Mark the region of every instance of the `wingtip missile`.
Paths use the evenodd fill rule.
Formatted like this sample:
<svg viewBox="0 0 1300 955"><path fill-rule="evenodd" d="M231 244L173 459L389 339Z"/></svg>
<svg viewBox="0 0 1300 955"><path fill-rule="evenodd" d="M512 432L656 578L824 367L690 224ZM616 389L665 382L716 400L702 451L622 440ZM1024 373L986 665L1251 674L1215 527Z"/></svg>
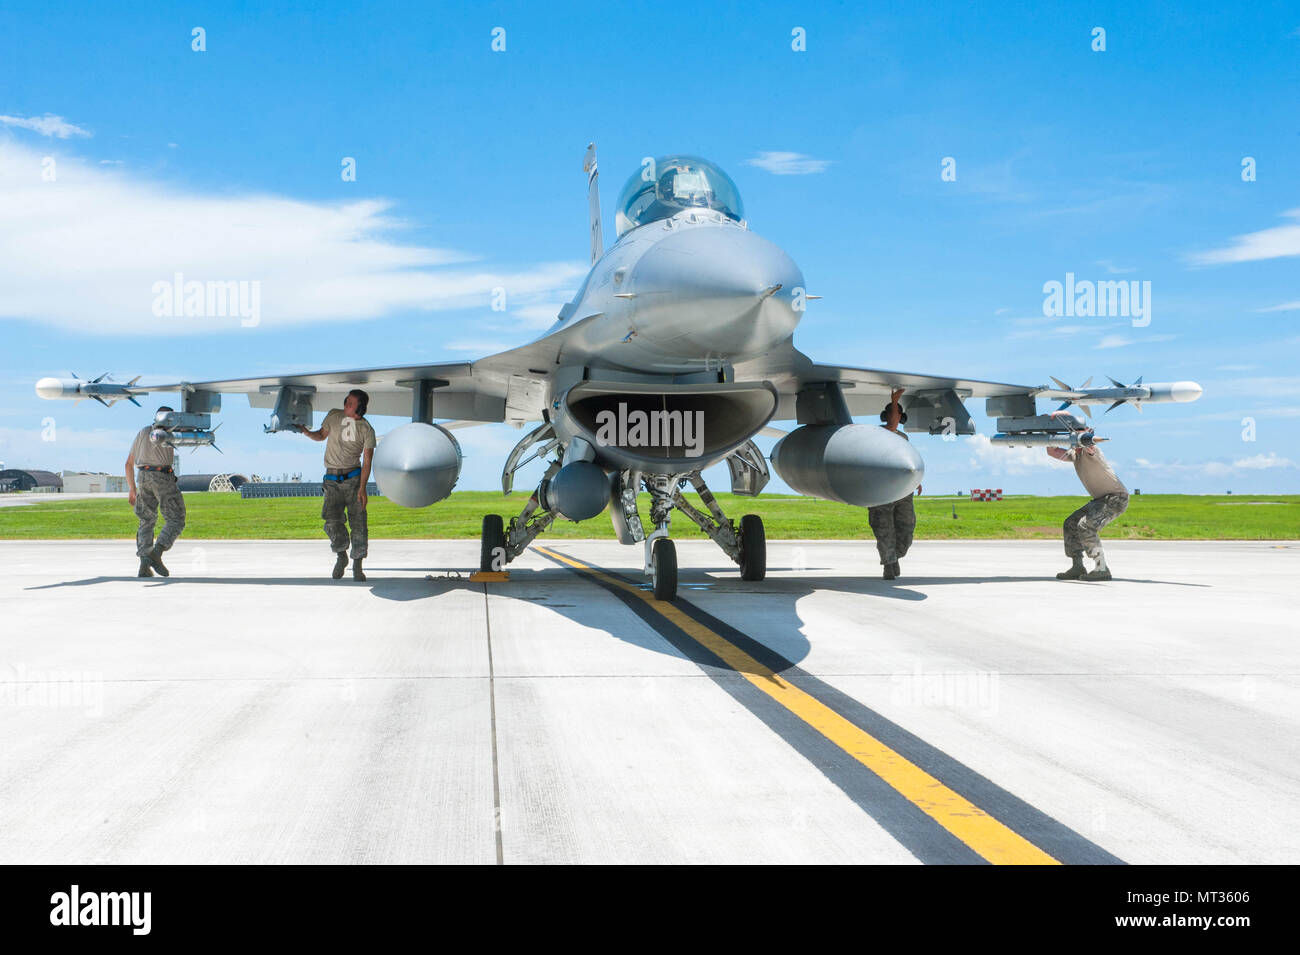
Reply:
<svg viewBox="0 0 1300 955"><path fill-rule="evenodd" d="M1062 410L1075 403L1087 411L1090 404L1110 404L1107 413L1122 404L1131 404L1140 411L1142 403L1188 402L1197 400L1203 393L1202 387L1194 381L1144 384L1140 376L1132 385L1126 385L1112 377L1106 376L1115 387L1099 388L1090 387L1091 377L1080 388L1073 388L1054 376L1050 376L1058 389L1043 388L1037 393L1044 397L1063 400Z"/></svg>
<svg viewBox="0 0 1300 955"><path fill-rule="evenodd" d="M35 386L36 395L44 399L50 400L91 398L106 406L110 406L120 400L129 400L138 405L135 396L148 393L149 388L138 386L141 375L124 384L114 381L107 372L91 380L82 380L74 372L70 378L47 377L39 379Z"/></svg>

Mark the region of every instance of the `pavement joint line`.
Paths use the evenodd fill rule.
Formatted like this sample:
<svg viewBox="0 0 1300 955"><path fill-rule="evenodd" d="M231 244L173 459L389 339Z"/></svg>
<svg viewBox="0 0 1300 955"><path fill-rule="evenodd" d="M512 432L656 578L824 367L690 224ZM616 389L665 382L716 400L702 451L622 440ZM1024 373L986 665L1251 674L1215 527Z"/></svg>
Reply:
<svg viewBox="0 0 1300 955"><path fill-rule="evenodd" d="M816 698L791 683L709 627L704 626L670 602L657 601L644 590L575 559L543 547L534 548L539 553L645 601L648 606L808 726L855 759L982 858L993 864L1031 864L1060 865L1058 860Z"/></svg>
<svg viewBox="0 0 1300 955"><path fill-rule="evenodd" d="M489 671L488 675L490 712L495 844L495 860L497 865L504 865L503 848L497 726L495 700L495 675L491 641L490 608L490 600L486 582L483 589L486 640Z"/></svg>

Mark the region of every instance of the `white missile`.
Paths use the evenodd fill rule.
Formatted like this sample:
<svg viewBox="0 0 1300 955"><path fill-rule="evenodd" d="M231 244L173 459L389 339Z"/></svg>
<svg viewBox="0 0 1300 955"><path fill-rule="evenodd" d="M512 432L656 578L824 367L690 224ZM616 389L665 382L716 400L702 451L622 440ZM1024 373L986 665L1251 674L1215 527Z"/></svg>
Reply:
<svg viewBox="0 0 1300 955"><path fill-rule="evenodd" d="M105 405L111 405L117 401L124 399L138 405L135 395L148 393L148 389L137 387L140 375L125 384L114 382L106 373L91 381L82 380L75 376L68 378L45 377L37 381L35 388L38 397L49 400L91 398Z"/></svg>
<svg viewBox="0 0 1300 955"><path fill-rule="evenodd" d="M1075 432L1071 433L997 433L989 440L992 445L1014 447L1086 447L1108 439L1096 437L1090 432Z"/></svg>

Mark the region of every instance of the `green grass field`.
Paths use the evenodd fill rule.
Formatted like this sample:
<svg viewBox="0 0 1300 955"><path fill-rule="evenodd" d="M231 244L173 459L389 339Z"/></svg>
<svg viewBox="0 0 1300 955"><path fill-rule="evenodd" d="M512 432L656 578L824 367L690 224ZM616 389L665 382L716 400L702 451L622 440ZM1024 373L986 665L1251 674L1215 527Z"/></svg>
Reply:
<svg viewBox="0 0 1300 955"><path fill-rule="evenodd" d="M1300 495L1219 496L1141 495L1132 497L1127 512L1105 530L1103 537L1125 539L1300 540ZM957 497L925 497L917 499L918 539L1058 539L1064 518L1085 501L1083 497L1024 497L977 503ZM319 498L241 499L237 494L187 493L186 539L310 539L323 536ZM404 509L383 498L371 498L369 528L372 538L478 538L482 515L495 512L508 518L520 510L528 497L522 492L507 498L496 492L458 492L446 501L421 510ZM0 508L0 539L133 539L137 522L126 499L62 501ZM735 520L747 512L762 515L769 539L869 539L871 535L863 509L800 497L769 494L753 500L719 493L720 506ZM614 538L608 513L581 524L558 521L546 536L556 538ZM672 524L675 537L704 537L687 518L677 514ZM643 518L648 525L648 497L642 494Z"/></svg>

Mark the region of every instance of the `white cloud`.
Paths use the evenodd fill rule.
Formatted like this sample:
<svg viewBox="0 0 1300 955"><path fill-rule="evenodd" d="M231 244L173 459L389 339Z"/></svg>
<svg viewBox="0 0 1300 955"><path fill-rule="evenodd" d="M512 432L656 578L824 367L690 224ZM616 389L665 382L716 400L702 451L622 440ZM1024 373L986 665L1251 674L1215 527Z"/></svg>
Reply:
<svg viewBox="0 0 1300 955"><path fill-rule="evenodd" d="M73 136L88 137L93 133L67 122L62 117L47 113L42 117L28 117L28 118L0 115L0 125L30 130L44 136L65 139Z"/></svg>
<svg viewBox="0 0 1300 955"><path fill-rule="evenodd" d="M1234 237L1232 244L1227 247L1193 254L1189 257L1193 263L1208 265L1262 260L1300 255L1300 221ZM1300 220L1300 209L1292 209L1281 214L1287 218Z"/></svg>
<svg viewBox="0 0 1300 955"><path fill-rule="evenodd" d="M312 322L374 318L402 311L481 307L487 316L494 287L504 287L510 300L526 306L559 299L587 271L583 262L546 262L518 267L466 267L474 257L461 251L404 243L399 235L408 225L390 215L392 203L381 198L329 203L266 195L211 195L156 183L132 173L67 156L57 157L57 180L43 182L42 153L11 143L0 145L0 279L0 319L23 319L96 333L181 334L239 328L239 318L155 318L153 284L182 273L186 281L260 281L261 325L275 327Z"/></svg>
<svg viewBox="0 0 1300 955"><path fill-rule="evenodd" d="M1296 301L1254 310L1259 313L1269 313L1276 312L1300 310L1300 301Z"/></svg>
<svg viewBox="0 0 1300 955"><path fill-rule="evenodd" d="M1266 454L1258 454L1247 458L1239 459L1233 462L1233 468L1256 470L1276 468L1292 468L1296 466L1294 462L1289 459L1280 457L1274 452L1270 451Z"/></svg>
<svg viewBox="0 0 1300 955"><path fill-rule="evenodd" d="M1086 332L1096 334L1107 328L1117 327L1115 323L1098 325L1063 324L1063 319L1059 317L1045 316L1033 316L1004 319L1007 324L1014 326L1018 329L1007 334L1007 340L1030 339L1044 339L1059 335L1072 335Z"/></svg>
<svg viewBox="0 0 1300 955"><path fill-rule="evenodd" d="M1149 344L1172 340L1174 336L1170 335L1146 335L1139 337L1132 337L1117 334L1104 336L1093 349L1110 349L1130 346L1136 344Z"/></svg>
<svg viewBox="0 0 1300 955"><path fill-rule="evenodd" d="M1109 335L1102 338L1100 342L1094 347L1097 349L1103 349L1123 347L1134 343L1134 340L1126 336L1120 335Z"/></svg>
<svg viewBox="0 0 1300 955"><path fill-rule="evenodd" d="M448 351L468 352L477 355L492 355L509 349L519 344L518 341L483 339L460 339L446 342L444 346Z"/></svg>
<svg viewBox="0 0 1300 955"><path fill-rule="evenodd" d="M1099 260L1095 263L1103 267L1111 274L1126 274L1138 271L1133 267L1116 267L1111 260Z"/></svg>
<svg viewBox="0 0 1300 955"><path fill-rule="evenodd" d="M512 317L519 319L521 324L531 328L540 329L547 328L554 323L563 304L560 300L552 303L526 305L516 308L511 308L508 313ZM572 292L563 301L571 301Z"/></svg>
<svg viewBox="0 0 1300 955"><path fill-rule="evenodd" d="M1207 391L1212 390L1216 397L1241 396L1257 399L1264 398L1300 397L1300 376L1286 377L1256 377L1227 379L1214 383Z"/></svg>
<svg viewBox="0 0 1300 955"><path fill-rule="evenodd" d="M66 469L100 470L106 466L112 467L124 460L139 426L122 429L100 428L75 428L69 425L60 425L58 416L50 415L55 421L52 431L43 426L26 428L0 427L0 457L6 467L33 468L55 471Z"/></svg>
<svg viewBox="0 0 1300 955"><path fill-rule="evenodd" d="M968 445L970 451L969 466L989 475L1019 475L1041 470L1062 467L1073 469L1070 465L1062 463L1047 455L1044 448L993 446L988 435L976 434L969 438Z"/></svg>
<svg viewBox="0 0 1300 955"><path fill-rule="evenodd" d="M1132 466L1138 469L1174 473L1197 474L1212 477L1216 477L1238 474L1243 471L1257 471L1278 468L1293 468L1297 465L1289 459L1281 457L1272 451L1233 461L1231 463L1218 460L1196 462L1174 461L1154 462L1145 458L1136 458Z"/></svg>
<svg viewBox="0 0 1300 955"><path fill-rule="evenodd" d="M826 170L832 161L813 158L801 153L778 151L763 151L756 157L744 160L744 164L757 167L777 175L803 175L820 173Z"/></svg>

